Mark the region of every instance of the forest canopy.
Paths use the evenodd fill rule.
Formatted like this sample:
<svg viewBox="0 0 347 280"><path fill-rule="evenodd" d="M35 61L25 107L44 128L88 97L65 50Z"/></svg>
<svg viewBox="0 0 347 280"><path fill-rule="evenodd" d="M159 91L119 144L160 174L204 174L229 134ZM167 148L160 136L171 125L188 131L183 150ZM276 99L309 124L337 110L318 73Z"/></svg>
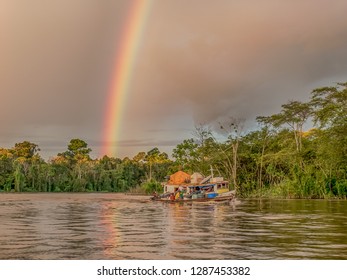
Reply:
<svg viewBox="0 0 347 280"><path fill-rule="evenodd" d="M42 159L38 145L27 141L17 143L11 148L0 148L0 192L12 192L126 192L134 189L149 192L161 189L160 183L169 175L176 171L181 170L191 173L198 172L208 176L212 169L214 173L224 177L230 181L232 189L236 189L239 196L248 197L320 198L347 198L347 83L339 83L335 86L315 89L310 94L308 102L290 101L282 105L278 113L270 116L260 116L256 118L258 129L251 131L244 131L244 121L232 116L224 122L213 125L199 125L195 127L193 137L185 140L174 148L171 160L168 155L155 147L147 152L141 151L135 157L122 159L105 156L99 159L91 159L90 154L91 150L86 142L80 139L72 139L68 144L66 149L48 161ZM311 128L303 130L309 123Z"/></svg>

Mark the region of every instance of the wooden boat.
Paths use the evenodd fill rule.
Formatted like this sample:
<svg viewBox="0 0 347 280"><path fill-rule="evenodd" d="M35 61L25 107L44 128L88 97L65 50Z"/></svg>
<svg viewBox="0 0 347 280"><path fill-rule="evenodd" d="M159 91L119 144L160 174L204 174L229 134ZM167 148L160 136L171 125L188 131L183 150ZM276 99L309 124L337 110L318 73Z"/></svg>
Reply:
<svg viewBox="0 0 347 280"><path fill-rule="evenodd" d="M155 196L151 197L151 200L155 201L159 201L169 203L184 203L203 202L211 202L209 201L216 202L224 202L231 201L235 199L235 191L230 191L230 192L222 194L212 197L208 197L208 195L203 197L191 198L183 197L185 198L171 199L170 197L160 196Z"/></svg>
<svg viewBox="0 0 347 280"><path fill-rule="evenodd" d="M229 201L235 199L235 191L230 191L228 181L224 181L222 177L213 177L212 175L205 178L201 178L198 182L193 179L189 181L190 175L186 173L180 171L170 176L172 178L165 184L163 184L164 189L164 193L160 195L155 194L151 199L154 201L159 201L173 203L199 202L216 201L214 202ZM182 180L177 182L177 177Z"/></svg>

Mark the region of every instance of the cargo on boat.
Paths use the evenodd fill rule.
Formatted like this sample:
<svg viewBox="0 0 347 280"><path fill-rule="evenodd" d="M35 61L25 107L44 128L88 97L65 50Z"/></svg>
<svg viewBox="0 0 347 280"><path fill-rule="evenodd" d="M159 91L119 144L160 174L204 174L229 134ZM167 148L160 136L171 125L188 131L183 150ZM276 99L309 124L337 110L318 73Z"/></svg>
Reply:
<svg viewBox="0 0 347 280"><path fill-rule="evenodd" d="M170 177L166 183L163 183L163 194L159 195L155 193L151 199L156 201L171 202L193 202L216 201L229 201L235 199L235 191L230 191L229 186L229 182L223 179L223 177L213 177L213 175L206 177L203 176L199 173L194 173L191 175L182 171L178 171Z"/></svg>

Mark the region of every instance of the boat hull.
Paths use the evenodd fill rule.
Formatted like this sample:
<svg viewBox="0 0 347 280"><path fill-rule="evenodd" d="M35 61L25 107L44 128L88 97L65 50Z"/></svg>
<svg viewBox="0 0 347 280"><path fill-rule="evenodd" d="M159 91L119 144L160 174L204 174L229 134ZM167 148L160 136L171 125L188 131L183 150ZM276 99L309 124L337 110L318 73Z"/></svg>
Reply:
<svg viewBox="0 0 347 280"><path fill-rule="evenodd" d="M231 201L235 199L235 195L233 194L231 195L218 196L211 198L206 197L202 198L188 199L177 199L173 200L165 198L156 198L152 197L151 199L154 201L158 201L168 203L184 203L203 202L210 202L208 201L214 202Z"/></svg>

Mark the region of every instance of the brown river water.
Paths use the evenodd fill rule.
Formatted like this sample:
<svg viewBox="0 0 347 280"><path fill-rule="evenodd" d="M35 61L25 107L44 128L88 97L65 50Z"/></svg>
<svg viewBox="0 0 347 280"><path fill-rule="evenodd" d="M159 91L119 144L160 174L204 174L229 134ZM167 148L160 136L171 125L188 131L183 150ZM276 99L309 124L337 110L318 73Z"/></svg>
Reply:
<svg viewBox="0 0 347 280"><path fill-rule="evenodd" d="M347 259L347 200L241 200L231 203L215 204L211 202L186 204L153 202L147 197L102 193L79 194L73 193L49 194L4 194L0 195L0 259L129 259L237 259L241 260L286 259Z"/></svg>

